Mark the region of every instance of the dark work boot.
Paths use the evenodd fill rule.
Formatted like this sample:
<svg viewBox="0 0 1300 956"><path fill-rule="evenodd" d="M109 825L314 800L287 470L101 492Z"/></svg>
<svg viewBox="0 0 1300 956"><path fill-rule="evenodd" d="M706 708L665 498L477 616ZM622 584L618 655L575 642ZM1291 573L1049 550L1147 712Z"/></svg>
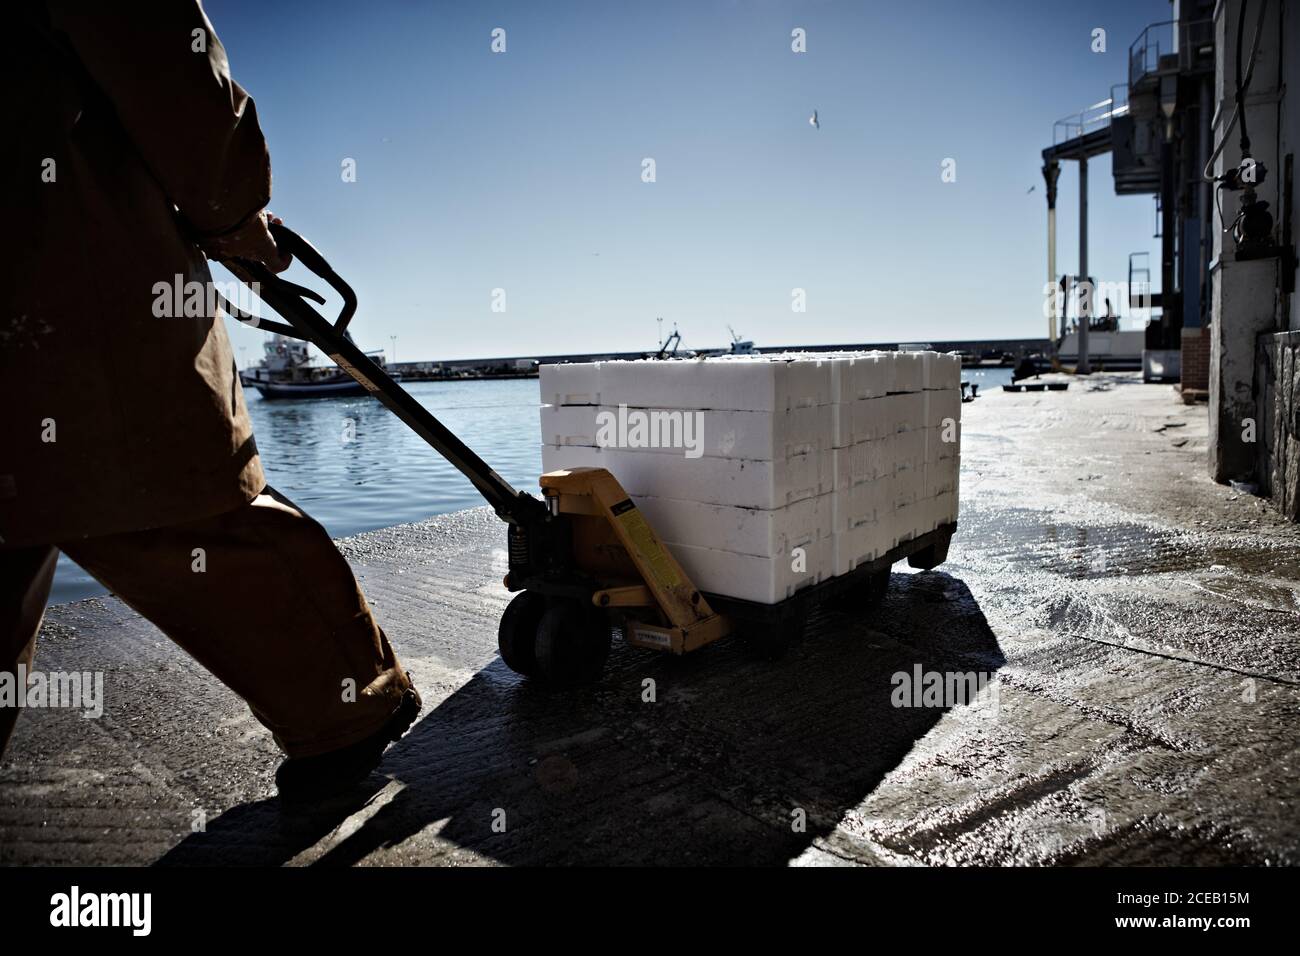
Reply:
<svg viewBox="0 0 1300 956"><path fill-rule="evenodd" d="M398 706L385 724L371 736L340 749L309 757L285 759L278 767L275 776L281 802L297 806L308 804L343 793L365 779L379 764L388 744L400 738L413 723L422 705L419 693L413 685L406 689Z"/></svg>

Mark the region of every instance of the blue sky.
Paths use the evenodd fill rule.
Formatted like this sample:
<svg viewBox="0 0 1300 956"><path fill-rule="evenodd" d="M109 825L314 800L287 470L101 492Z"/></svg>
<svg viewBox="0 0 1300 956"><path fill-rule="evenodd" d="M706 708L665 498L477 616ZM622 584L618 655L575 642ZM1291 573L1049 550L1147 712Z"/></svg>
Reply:
<svg viewBox="0 0 1300 956"><path fill-rule="evenodd" d="M569 2L263 2L208 0L205 7L228 51L234 76L255 98L272 153L275 212L315 243L357 290L362 304L353 331L363 348L389 348L395 334L399 360L651 348L658 316L681 327L687 348L723 345L729 325L763 345L1044 335L1045 214L1040 151L1051 142L1053 121L1106 97L1126 75L1127 48L1145 24L1170 18L1165 0L1103 3L1025 2ZM1124 281L1130 251L1159 252L1151 197L1114 197L1108 156L1090 164L1090 260L1098 281ZM1060 182L1058 272L1077 267L1077 171L1066 163ZM231 334L248 362L259 352L262 334L237 328ZM791 53L791 29L806 29L808 53ZM806 289L807 312L791 311L791 289ZM1090 51L1096 27L1107 30L1107 53ZM506 30L506 53L491 52L491 31ZM956 183L941 182L941 162L956 160ZM657 182L641 181L644 157L655 159ZM342 182L343 159L355 159L357 182ZM490 310L496 288L505 289L505 313Z"/></svg>

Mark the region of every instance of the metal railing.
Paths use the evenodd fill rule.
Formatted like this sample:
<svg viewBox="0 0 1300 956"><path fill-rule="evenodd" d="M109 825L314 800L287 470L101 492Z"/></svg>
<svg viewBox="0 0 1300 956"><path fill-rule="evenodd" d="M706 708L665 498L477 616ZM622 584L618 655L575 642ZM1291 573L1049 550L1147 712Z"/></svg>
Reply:
<svg viewBox="0 0 1300 956"><path fill-rule="evenodd" d="M1108 126L1114 117L1125 115L1128 111L1126 84L1118 84L1111 87L1111 96L1080 111L1058 120L1053 124L1053 146Z"/></svg>
<svg viewBox="0 0 1300 956"><path fill-rule="evenodd" d="M1130 253L1129 260L1128 291L1128 309L1139 308L1150 312L1152 299L1152 288L1150 262L1150 253L1146 251Z"/></svg>
<svg viewBox="0 0 1300 956"><path fill-rule="evenodd" d="M1144 77L1160 72L1162 56L1177 54L1177 67L1181 72L1190 69L1199 57L1207 53L1212 53L1214 40L1214 23L1211 18L1197 21L1184 22L1169 20L1148 25L1131 44L1129 50L1129 86L1137 85Z"/></svg>

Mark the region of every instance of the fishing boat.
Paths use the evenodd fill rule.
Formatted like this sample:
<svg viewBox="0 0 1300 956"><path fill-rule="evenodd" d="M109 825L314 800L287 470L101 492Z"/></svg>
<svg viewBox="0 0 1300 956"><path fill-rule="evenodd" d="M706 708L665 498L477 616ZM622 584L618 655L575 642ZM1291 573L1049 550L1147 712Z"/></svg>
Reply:
<svg viewBox="0 0 1300 956"><path fill-rule="evenodd" d="M264 344L264 357L255 367L239 371L242 386L256 388L265 399L330 397L360 395L366 394L366 389L353 378L334 365L317 365L305 342L274 333ZM366 352L380 367L386 368L383 351ZM401 381L401 375L396 372L389 372L390 379Z"/></svg>
<svg viewBox="0 0 1300 956"><path fill-rule="evenodd" d="M759 355L759 351L755 346L753 340L743 340L734 330L729 324L727 327L732 339L729 351L724 354L737 355Z"/></svg>

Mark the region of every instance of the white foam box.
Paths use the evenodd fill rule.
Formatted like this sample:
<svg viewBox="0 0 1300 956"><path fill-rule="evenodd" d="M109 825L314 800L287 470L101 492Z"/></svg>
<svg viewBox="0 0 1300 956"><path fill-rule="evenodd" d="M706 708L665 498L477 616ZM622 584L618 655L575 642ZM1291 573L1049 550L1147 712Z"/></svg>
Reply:
<svg viewBox="0 0 1300 956"><path fill-rule="evenodd" d="M866 370L874 367L875 363L870 361L866 353L827 353L821 356L830 365L831 383L831 400L828 410L832 447L845 447L854 443L852 405L858 398L875 397L880 386L881 377L867 375ZM885 391L881 390L877 393L883 395ZM860 386L859 379L865 380ZM859 370L855 375L855 367Z"/></svg>
<svg viewBox="0 0 1300 956"><path fill-rule="evenodd" d="M895 469L895 449L896 433L881 438L857 443L848 447L832 449L832 458L834 465L834 488L838 490L850 488L857 484L885 476L892 476Z"/></svg>
<svg viewBox="0 0 1300 956"><path fill-rule="evenodd" d="M896 509L914 503L925 496L925 483L926 479L925 464L921 462L908 462L900 461L897 465L892 485L894 506Z"/></svg>
<svg viewBox="0 0 1300 956"><path fill-rule="evenodd" d="M664 542L699 590L764 604L774 604L794 595L797 591L820 582L833 573L834 541L832 537L808 540L803 546L802 570L795 570L796 562L789 554L765 557L668 542Z"/></svg>
<svg viewBox="0 0 1300 956"><path fill-rule="evenodd" d="M895 352L894 357L894 381L890 392L903 393L921 392L923 384L923 368L925 361L925 356L935 354L927 352Z"/></svg>
<svg viewBox="0 0 1300 956"><path fill-rule="evenodd" d="M851 404L837 402L827 406L830 421L831 445L834 449L853 445L852 426L852 411Z"/></svg>
<svg viewBox="0 0 1300 956"><path fill-rule="evenodd" d="M874 521L857 525L852 528L836 532L834 539L834 574L841 575L849 573L860 565L874 560L882 556L894 546L894 542L880 522Z"/></svg>
<svg viewBox="0 0 1300 956"><path fill-rule="evenodd" d="M833 394L837 403L845 404L855 401L881 397L895 390L895 352L869 352L848 355L836 362L832 369Z"/></svg>
<svg viewBox="0 0 1300 956"><path fill-rule="evenodd" d="M927 428L941 427L946 419L950 419L954 422L960 422L962 401L959 389L950 389L946 388L922 391L923 403L922 421Z"/></svg>
<svg viewBox="0 0 1300 956"><path fill-rule="evenodd" d="M883 396L895 390L895 369L896 352L872 350L868 351L798 352L784 353L787 357L825 361L830 366L831 404L848 404L857 400Z"/></svg>
<svg viewBox="0 0 1300 956"><path fill-rule="evenodd" d="M925 447L924 457L926 461L936 461L947 458L959 457L961 445L961 425L958 420L951 430L943 426L923 429L922 434L924 435Z"/></svg>
<svg viewBox="0 0 1300 956"><path fill-rule="evenodd" d="M958 483L951 491L937 496L943 503L940 513L941 523L954 522L958 521L960 501L960 487Z"/></svg>
<svg viewBox="0 0 1300 956"><path fill-rule="evenodd" d="M925 392L891 394L880 398L861 400L852 403L850 433L853 443L875 439L896 432L921 428L925 420Z"/></svg>
<svg viewBox="0 0 1300 956"><path fill-rule="evenodd" d="M924 533L957 520L958 495L955 489L920 501L916 504L922 510L921 519L918 523L918 533Z"/></svg>
<svg viewBox="0 0 1300 956"><path fill-rule="evenodd" d="M959 489L960 466L960 456L955 456L926 462L924 468L924 491L922 497L929 498L947 492L955 492Z"/></svg>
<svg viewBox="0 0 1300 956"><path fill-rule="evenodd" d="M923 352L922 357L922 388L927 390L932 389L953 389L960 393L961 364L959 356L955 353Z"/></svg>
<svg viewBox="0 0 1300 956"><path fill-rule="evenodd" d="M832 443L833 447L846 447L869 438L879 437L878 423L884 416L884 409L879 403L883 399L863 399L842 403L835 403L830 407L831 417Z"/></svg>
<svg viewBox="0 0 1300 956"><path fill-rule="evenodd" d="M715 409L774 411L807 406L826 405L831 402L831 362L820 358L789 358L779 355L717 357L708 359L610 361L585 364L585 370L576 365L542 365L538 373L542 403L554 405L574 404L619 405L642 408Z"/></svg>
<svg viewBox="0 0 1300 956"><path fill-rule="evenodd" d="M710 457L773 460L832 448L830 406L808 406L773 412L728 410L647 409L601 405L543 405L540 410L541 432L544 444L599 447L602 440L614 439L608 446L626 450L673 454L684 457L688 451ZM689 449L683 439L691 437Z"/></svg>
<svg viewBox="0 0 1300 956"><path fill-rule="evenodd" d="M918 468L924 464L927 458L928 442L928 429L915 429L894 434L890 442L895 471L905 468Z"/></svg>
<svg viewBox="0 0 1300 956"><path fill-rule="evenodd" d="M903 431L916 430L924 427L926 404L925 392L918 390L908 393L891 395L887 399L893 403L893 409L896 431Z"/></svg>
<svg viewBox="0 0 1300 956"><path fill-rule="evenodd" d="M892 474L861 482L850 487L837 489L833 496L833 511L832 529L836 534L864 524L870 524L881 520L895 508L897 476Z"/></svg>
<svg viewBox="0 0 1300 956"><path fill-rule="evenodd" d="M923 506L912 500L912 502L897 502L887 521L880 522L882 540L893 540L893 546L912 539L921 533L917 530L922 521Z"/></svg>
<svg viewBox="0 0 1300 956"><path fill-rule="evenodd" d="M897 396L882 396L882 397L858 400L846 406L839 406L841 410L840 427L843 432L847 420L847 440L841 443L847 445L877 439L893 433L897 430L897 417L902 410L898 402L894 400Z"/></svg>
<svg viewBox="0 0 1300 956"><path fill-rule="evenodd" d="M789 556L794 548L823 537L829 538L833 530L833 494L803 499L779 509L752 509L690 501L643 496L634 499L644 515L661 540L687 545L762 557Z"/></svg>
<svg viewBox="0 0 1300 956"><path fill-rule="evenodd" d="M855 400L837 406L836 418L833 424L833 445L841 447L878 438L895 432L920 428L926 422L927 408L927 393L917 390Z"/></svg>
<svg viewBox="0 0 1300 956"><path fill-rule="evenodd" d="M843 447L878 438L893 431L893 408L887 396L860 400L834 406L839 417L834 425L837 447Z"/></svg>
<svg viewBox="0 0 1300 956"><path fill-rule="evenodd" d="M831 492L835 482L830 449L771 461L704 457L691 459L673 455L572 445L560 446L542 445L542 467L544 472L583 466L604 468L612 473L629 495L680 499L747 508L768 509L781 508L795 501Z"/></svg>
<svg viewBox="0 0 1300 956"><path fill-rule="evenodd" d="M552 405L600 405L600 363L564 363L540 365L539 370L539 384L542 403Z"/></svg>
<svg viewBox="0 0 1300 956"><path fill-rule="evenodd" d="M914 537L925 534L938 526L938 514L940 510L938 498L923 498L914 503L915 520L914 525Z"/></svg>

